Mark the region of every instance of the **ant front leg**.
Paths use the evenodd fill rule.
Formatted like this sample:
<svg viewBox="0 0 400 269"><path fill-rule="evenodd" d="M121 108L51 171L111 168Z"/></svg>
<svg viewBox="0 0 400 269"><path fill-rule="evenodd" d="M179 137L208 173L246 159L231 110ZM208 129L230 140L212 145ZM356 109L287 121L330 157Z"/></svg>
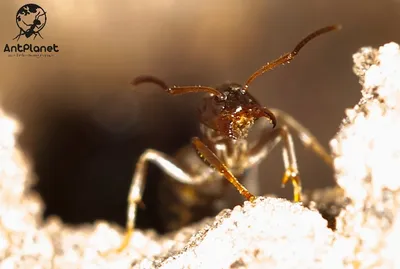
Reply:
<svg viewBox="0 0 400 269"><path fill-rule="evenodd" d="M249 161L252 166L256 164L266 157L273 149L277 144L283 140L283 148L282 152L285 169L284 175L282 179L282 185L284 186L289 180L292 181L294 194L294 202L301 202L301 192L302 188L297 163L294 146L292 137L289 132L286 126L275 129L262 137L261 138L258 144L253 147L250 151L249 157Z"/></svg>
<svg viewBox="0 0 400 269"><path fill-rule="evenodd" d="M136 169L130 187L128 199L127 221L125 235L121 244L117 249L106 252L104 255L107 255L111 252L121 252L128 246L134 230L134 226L137 212L137 206L141 204L146 181L146 176L147 166L149 162L156 164L164 172L174 179L185 184L196 184L196 176L188 173L179 167L174 160L163 153L152 149L147 149L140 157L136 165Z"/></svg>
<svg viewBox="0 0 400 269"><path fill-rule="evenodd" d="M200 156L206 164L216 170L224 176L239 192L243 196L250 202L254 201L256 197L247 190L237 179L229 170L227 166L221 162L221 160L197 137L192 139L192 143Z"/></svg>
<svg viewBox="0 0 400 269"><path fill-rule="evenodd" d="M283 158L285 169L285 173L282 180L282 184L285 185L291 179L294 189L294 202L301 202L301 182L299 174L293 141L292 137L289 131L289 128L293 129L297 134L304 146L311 149L330 166L333 167L333 161L331 156L311 133L310 131L288 114L282 111L275 109L271 109L271 112L274 113L281 127L269 132L262 136L256 145L251 148L249 156L250 165L252 166L258 163L268 155L279 142L283 139Z"/></svg>
<svg viewBox="0 0 400 269"><path fill-rule="evenodd" d="M333 158L317 139L311 132L300 123L291 116L285 112L277 109L271 109L271 112L277 117L277 121L281 122L281 126L286 126L293 130L297 135L305 147L310 149L325 162L328 166L333 167Z"/></svg>

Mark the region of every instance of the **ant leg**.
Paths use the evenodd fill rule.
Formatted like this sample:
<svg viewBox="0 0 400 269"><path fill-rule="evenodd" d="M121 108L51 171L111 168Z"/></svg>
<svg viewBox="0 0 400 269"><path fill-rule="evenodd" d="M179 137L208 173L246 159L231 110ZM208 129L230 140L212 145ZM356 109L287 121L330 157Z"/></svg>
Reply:
<svg viewBox="0 0 400 269"><path fill-rule="evenodd" d="M301 201L300 193L301 191L300 178L296 179L295 175L298 174L297 168L297 164L294 153L294 146L290 135L287 128L293 129L297 134L304 146L312 150L331 167L333 167L333 160L331 156L319 142L311 133L311 132L291 116L283 111L276 109L269 109L276 117L282 127L276 130L284 129L287 137L285 144L287 154L284 150L284 160L287 159L289 166L285 165L286 171L282 183L285 184L288 180L292 180L295 188L295 201ZM280 141L280 137L273 131L261 137L259 141L250 151L249 161L251 166L253 166L264 158L276 145Z"/></svg>
<svg viewBox="0 0 400 269"><path fill-rule="evenodd" d="M280 127L268 133L260 139L259 143L249 150L249 158L250 166L253 166L259 162L267 156L283 138L283 149L282 151L285 171L284 175L282 179L282 187L290 180L292 182L294 194L294 202L301 202L301 190L302 192L301 182L299 174L293 141L292 137L286 126Z"/></svg>
<svg viewBox="0 0 400 269"><path fill-rule="evenodd" d="M192 142L199 155L203 160L208 165L216 170L224 176L239 192L243 196L249 201L254 201L256 197L247 190L236 178L214 153L197 137L192 138Z"/></svg>
<svg viewBox="0 0 400 269"><path fill-rule="evenodd" d="M280 122L282 126L286 126L292 129L296 132L298 137L306 148L309 148L317 154L321 159L325 161L325 163L331 167L333 167L333 161L332 157L324 147L320 143L315 136L313 136L311 132L300 123L291 116L283 111L276 109L271 109L272 113L274 113L276 117L278 122Z"/></svg>
<svg viewBox="0 0 400 269"><path fill-rule="evenodd" d="M137 205L143 205L142 201L142 197L145 186L146 177L146 173L148 162L152 162L158 166L167 174L176 180L185 184L197 184L196 177L197 176L191 175L184 171L168 156L158 151L151 149L147 149L140 157L136 165L136 169L130 187L128 199L128 204L126 228L125 236L120 246L116 249L105 253L106 255L114 251L118 253L124 250L129 244L133 232L136 215Z"/></svg>

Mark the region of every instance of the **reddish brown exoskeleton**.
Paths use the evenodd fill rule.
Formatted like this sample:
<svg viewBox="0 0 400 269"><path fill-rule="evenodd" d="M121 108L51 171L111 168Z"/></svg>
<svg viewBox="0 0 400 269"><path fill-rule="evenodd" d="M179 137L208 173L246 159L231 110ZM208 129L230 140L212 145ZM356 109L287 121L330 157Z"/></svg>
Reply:
<svg viewBox="0 0 400 269"><path fill-rule="evenodd" d="M306 37L290 52L273 61L266 64L250 76L244 86L236 83L227 83L215 88L203 86L177 86L169 87L164 81L152 76L139 76L131 83L135 86L144 83L154 83L172 95L197 92L208 93L200 107L200 123L201 137L194 137L191 144L181 149L174 158L168 156L154 149L147 149L140 157L137 163L131 186L128 200L129 204L125 238L117 251L122 251L129 243L134 227L137 206L142 200L142 196L145 186L145 176L148 162L154 163L170 177L162 183L161 200L166 197L169 201L168 206L159 205L163 214L175 215L175 221L170 221L166 230L172 230L187 224L194 220L192 216L201 216L201 212L223 196L229 181L247 200L253 201L256 197L245 188L237 179L243 175L248 169L258 164L279 142L283 141L283 157L285 172L282 181L283 185L291 180L294 190L294 202L301 202L301 183L290 129L296 132L303 144L310 148L328 164L332 165L332 158L312 134L291 116L277 109L268 109L260 105L248 91L250 83L258 76L282 64L289 63L308 42L321 34L340 29L340 26L334 25L317 30ZM255 143L250 143L247 139L248 133L255 122L261 118L266 118L274 128L265 130ZM171 205L171 196L175 202Z"/></svg>

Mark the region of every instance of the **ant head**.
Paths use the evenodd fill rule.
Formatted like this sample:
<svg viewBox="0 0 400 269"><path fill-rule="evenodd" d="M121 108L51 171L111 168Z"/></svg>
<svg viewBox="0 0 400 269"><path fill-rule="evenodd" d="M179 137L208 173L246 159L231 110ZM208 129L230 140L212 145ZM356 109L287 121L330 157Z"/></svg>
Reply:
<svg viewBox="0 0 400 269"><path fill-rule="evenodd" d="M249 130L257 119L265 116L275 128L276 123L276 119L273 113L266 108L261 106L251 95L248 91L249 85L258 77L266 72L271 70L276 67L290 62L309 41L320 35L331 31L340 29L341 25L334 25L322 28L310 34L300 41L292 51L283 55L277 59L267 63L260 68L249 77L244 86L234 83L226 83L216 88L201 86L177 86L169 87L164 81L152 76L142 76L135 78L132 84L137 85L143 83L153 83L158 85L170 94L174 95L193 92L208 92L210 95L204 99L204 103L200 108L200 119L202 123L226 137L233 139L242 139L247 137Z"/></svg>
<svg viewBox="0 0 400 269"><path fill-rule="evenodd" d="M202 123L224 136L234 139L242 139L246 138L250 129L256 120L262 117L266 117L275 127L276 123L275 115L266 108L261 106L250 93L245 90L244 87L236 83L225 83L216 88L220 95L212 95L205 98L201 107L200 108L200 119Z"/></svg>
<svg viewBox="0 0 400 269"><path fill-rule="evenodd" d="M251 75L246 82L244 86L234 83L223 84L215 89L217 93L206 99L201 109L201 120L204 124L225 136L235 139L239 139L247 137L249 130L256 120L261 117L266 117L275 127L276 123L276 119L272 112L266 108L260 106L247 90L252 82L258 77L266 72L271 70L278 66L290 62L309 41L320 35L331 31L340 29L341 25L334 25L319 29L310 34L300 41L292 51L283 55L277 59L264 65Z"/></svg>

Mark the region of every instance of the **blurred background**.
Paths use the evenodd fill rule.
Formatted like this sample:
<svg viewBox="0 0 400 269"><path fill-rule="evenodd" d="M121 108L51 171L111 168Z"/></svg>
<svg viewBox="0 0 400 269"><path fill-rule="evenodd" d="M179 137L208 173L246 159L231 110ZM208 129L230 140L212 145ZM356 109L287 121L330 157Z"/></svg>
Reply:
<svg viewBox="0 0 400 269"><path fill-rule="evenodd" d="M42 0L35 2L47 11L47 24L41 33L44 39L28 40L21 39L19 43L58 44L60 51L54 58L9 58L5 52L0 57L0 100L4 109L22 121L25 127L18 141L31 160L37 179L35 189L39 191L47 205L45 215L59 215L68 223L80 223L103 219L123 224L125 220L127 194L136 161L145 148L153 148L171 155L198 133L197 106L203 95L197 94L171 97L152 84L134 88L129 83L138 74L154 74L170 84L185 85L201 84L213 86L228 80L244 84L249 75L265 63L291 50L304 36L321 27L338 23L343 25L343 30L324 35L308 44L293 62L266 74L252 84L250 91L264 106L283 109L308 127L326 148L338 129L346 108L354 106L361 96L357 77L352 72L352 55L362 46L379 46L391 41L400 43L400 2L395 0L375 1L323 1L319 0L289 1L241 1L235 0L205 1L166 0L142 1ZM297 155L304 188L311 189L333 185L333 171L296 140ZM281 197L292 198L291 185L282 190L280 181L284 171L280 149L276 149L260 166L257 173L261 183L261 193L273 193ZM16 11L27 2L6 0L0 3L2 14L0 18L0 45L16 44L12 39L18 34L15 18ZM148 209L140 211L139 226L144 227L156 227L157 217L152 214L152 208L157 207L157 193L153 190L162 174L158 168L150 165L145 201ZM239 196L237 203L243 202Z"/></svg>

